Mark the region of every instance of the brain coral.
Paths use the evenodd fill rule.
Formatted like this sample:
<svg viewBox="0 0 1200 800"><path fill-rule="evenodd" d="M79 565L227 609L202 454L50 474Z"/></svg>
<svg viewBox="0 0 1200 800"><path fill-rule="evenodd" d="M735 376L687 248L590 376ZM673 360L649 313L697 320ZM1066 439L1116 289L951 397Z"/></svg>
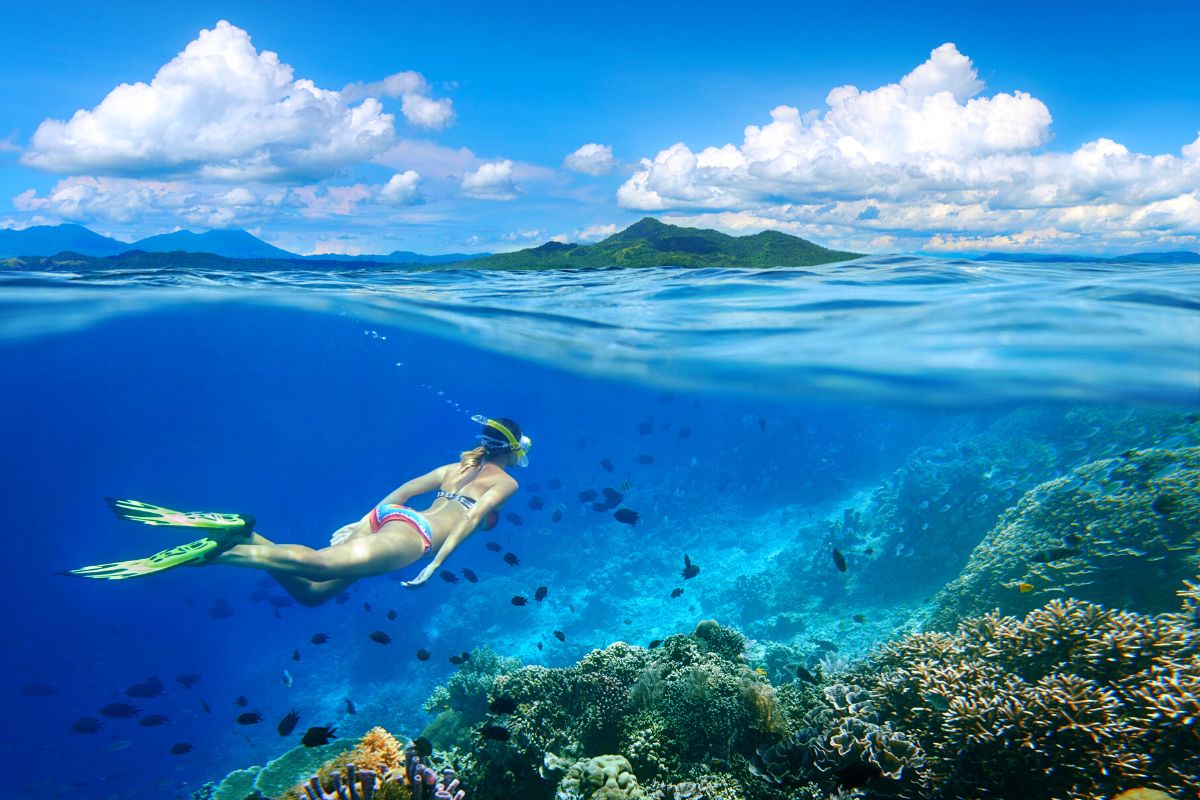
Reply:
<svg viewBox="0 0 1200 800"><path fill-rule="evenodd" d="M578 761L571 765L560 782L555 794L556 800L637 800L644 796L628 760L619 755L604 755Z"/></svg>
<svg viewBox="0 0 1200 800"><path fill-rule="evenodd" d="M1160 449L1130 451L1121 456L1085 464L1063 477L1038 485L1009 510L973 552L961 574L938 595L929 628L950 629L961 618L999 608L1003 614L1024 614L1053 597L1070 597L1146 613L1160 613L1175 607L1174 591L1181 580L1194 575L1200 562L1200 447L1172 451Z"/></svg>

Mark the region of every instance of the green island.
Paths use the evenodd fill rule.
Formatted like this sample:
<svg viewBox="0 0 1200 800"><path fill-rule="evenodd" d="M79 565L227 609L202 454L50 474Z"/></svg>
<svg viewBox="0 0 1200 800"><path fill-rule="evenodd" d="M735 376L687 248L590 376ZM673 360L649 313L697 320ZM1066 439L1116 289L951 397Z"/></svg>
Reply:
<svg viewBox="0 0 1200 800"><path fill-rule="evenodd" d="M852 260L863 254L827 249L799 237L768 230L753 235L731 236L714 230L674 226L648 217L599 242L589 245L552 242L523 250L447 262L397 262L388 257L360 257L352 262L336 257L299 257L280 250L281 256L250 258L218 253L185 251L155 252L137 248L116 254L90 255L67 249L52 255L23 255L0 259L0 268L21 270L192 269L266 270L303 269L388 269L429 270L434 269L531 270L618 267L625 268L671 266L695 268L755 268L800 267Z"/></svg>

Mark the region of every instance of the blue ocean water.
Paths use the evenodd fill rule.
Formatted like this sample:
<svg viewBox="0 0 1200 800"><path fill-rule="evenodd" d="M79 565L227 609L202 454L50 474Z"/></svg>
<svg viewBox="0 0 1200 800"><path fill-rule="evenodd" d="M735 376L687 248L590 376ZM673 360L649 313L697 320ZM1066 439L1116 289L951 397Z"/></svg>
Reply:
<svg viewBox="0 0 1200 800"><path fill-rule="evenodd" d="M957 576L974 546L1024 491L1088 462L1133 448L1200 446L1200 270L1189 265L982 262L895 257L797 270L596 270L538 273L381 271L9 273L0 276L0 430L8 464L1 490L8 575L3 585L5 648L0 686L9 712L0 745L20 797L182 797L237 767L264 763L296 743L275 732L275 723L294 707L308 725L335 725L347 737L379 724L415 735L429 719L421 704L455 668L447 657L482 646L529 663L563 666L615 641L645 644L712 618L745 631L768 671L772 644L836 643L843 658L919 626L931 595ZM512 417L534 439L530 462L497 530L472 536L446 566L473 569L480 583L434 581L415 591L398 583L420 568L356 583L344 601L302 609L259 573L220 567L178 570L146 580L95 583L55 574L70 567L141 556L183 541L170 531L116 521L100 498L131 497L186 510L251 511L272 539L318 546L405 480L455 458L473 444L472 414ZM912 497L912 515L869 547L848 532L876 489L935 461L970 473L935 497ZM640 520L629 526L579 500L581 491L616 488ZM131 698L126 690L155 676L164 684L153 697ZM113 719L99 710L114 701L134 704L139 716ZM517 608L509 598L548 586L547 600ZM846 549L850 569L841 573L828 557L835 543ZM521 558L514 568L485 546L490 539ZM685 552L703 571L686 583L679 575ZM1040 458L1014 458L1013 440L1027 442ZM93 734L71 729L82 716L102 722ZM923 518L945 505L954 527ZM236 724L247 709L264 714L260 724ZM139 724L151 713L169 717L161 726ZM389 646L368 638L377 629L391 635Z"/></svg>

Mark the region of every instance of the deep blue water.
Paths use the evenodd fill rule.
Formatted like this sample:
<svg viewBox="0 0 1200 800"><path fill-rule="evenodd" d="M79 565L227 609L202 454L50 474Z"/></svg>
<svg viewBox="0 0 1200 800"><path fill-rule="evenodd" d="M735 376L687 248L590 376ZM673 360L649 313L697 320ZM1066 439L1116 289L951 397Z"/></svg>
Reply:
<svg viewBox="0 0 1200 800"><path fill-rule="evenodd" d="M560 667L618 639L642 644L715 617L758 637L835 639L851 655L910 627L923 599L959 572L966 552L923 551L922 530L905 531L895 550L860 566L888 579L847 585L825 560L822 541L798 539L801 521L839 518L923 447L943 447L1006 425L1064 455L1047 473L1019 476L1027 485L1055 477L1073 463L1126 447L1197 445L1194 425L1157 442L1161 422L1200 408L1200 269L1108 264L1026 264L891 258L799 270L610 270L530 274L457 272L13 274L0 276L0 441L4 442L5 646L0 692L7 710L0 748L23 797L179 797L237 767L263 763L295 743L277 736L274 724L294 706L302 726L334 724L347 736L379 723L416 733L426 719L420 703L453 668L446 657L482 645L529 662ZM477 571L480 584L433 582L417 591L381 576L354 585L347 602L306 609L250 599L259 590L283 596L256 572L213 567L118 583L84 581L54 574L69 567L144 555L183 540L176 533L116 521L100 499L115 494L184 509L254 512L266 536L317 546L404 480L454 459L474 441L473 413L516 418L535 443L510 507L522 520L473 537L447 564ZM753 585L781 553L811 550L816 564L808 607L756 606ZM577 502L580 490L619 486L642 522L633 528ZM161 728L98 715L115 700L170 717ZM1082 439L1062 421L1081 407L1111 423L1102 438ZM681 598L671 599L685 551L704 569ZM154 675L164 680L161 696L130 700L123 690ZM758 624L784 611L809 615L801 631ZM1002 511L1020 491L959 499ZM518 608L508 599L548 585L547 602ZM483 545L491 538L522 558L514 569ZM71 732L81 715L102 719L97 734ZM263 712L263 724L239 727L233 720L243 709ZM191 690L174 681L183 672L201 676ZM374 629L391 633L391 646L369 641ZM846 624L853 611L868 611L868 625ZM33 683L50 686L50 696L30 696ZM195 745L189 754L168 753L180 741ZM209 613L223 597L233 615Z"/></svg>

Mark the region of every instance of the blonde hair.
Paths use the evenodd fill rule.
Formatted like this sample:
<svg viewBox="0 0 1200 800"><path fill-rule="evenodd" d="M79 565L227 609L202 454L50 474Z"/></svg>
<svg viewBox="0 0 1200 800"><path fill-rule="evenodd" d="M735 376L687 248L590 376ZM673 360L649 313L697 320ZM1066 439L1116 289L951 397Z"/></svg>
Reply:
<svg viewBox="0 0 1200 800"><path fill-rule="evenodd" d="M460 455L460 472L478 467L487 455L488 451L487 447L482 444L471 450L463 451Z"/></svg>

